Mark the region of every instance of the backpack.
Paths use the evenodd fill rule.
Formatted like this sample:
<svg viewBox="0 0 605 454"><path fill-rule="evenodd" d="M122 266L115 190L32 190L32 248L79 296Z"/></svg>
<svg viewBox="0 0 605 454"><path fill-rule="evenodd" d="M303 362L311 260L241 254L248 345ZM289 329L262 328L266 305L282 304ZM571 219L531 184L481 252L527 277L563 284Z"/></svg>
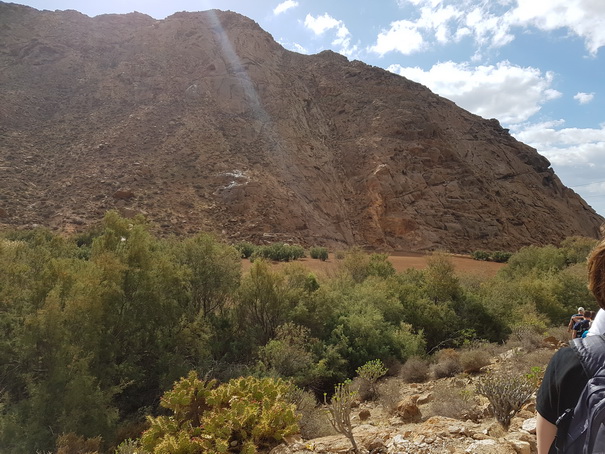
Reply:
<svg viewBox="0 0 605 454"><path fill-rule="evenodd" d="M575 350L589 379L579 398L575 408L566 410L557 421L557 436L548 454L605 454L605 335L573 339L570 343L570 347Z"/></svg>
<svg viewBox="0 0 605 454"><path fill-rule="evenodd" d="M576 337L582 337L585 332L589 330L590 326L590 321L586 319L574 323L573 330L577 332Z"/></svg>

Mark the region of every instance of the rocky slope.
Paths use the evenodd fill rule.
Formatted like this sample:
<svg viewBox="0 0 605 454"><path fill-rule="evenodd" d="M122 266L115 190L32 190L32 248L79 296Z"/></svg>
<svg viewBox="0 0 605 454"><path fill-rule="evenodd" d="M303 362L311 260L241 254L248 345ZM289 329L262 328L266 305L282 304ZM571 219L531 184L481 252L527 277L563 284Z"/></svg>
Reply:
<svg viewBox="0 0 605 454"><path fill-rule="evenodd" d="M550 349L545 347L527 349L520 347L508 349L492 359L491 364L484 367L480 373L466 374L419 383L405 383L400 378L392 377L380 383L378 400L357 402L351 413L353 435L361 453L390 454L533 454L537 452L535 429L536 430L535 393L512 419L507 431L497 422L487 398L476 393L476 385L488 376L499 376L512 368L518 374L524 370L525 365L520 366L522 356L532 355L535 361L539 355L543 361L547 361L556 347L552 344ZM350 441L342 434L323 434L323 436L311 438L300 436L290 437L286 442L272 450L270 454L308 454L317 453L344 454L352 452ZM541 361L533 366L546 366ZM557 342L553 337L548 340ZM323 424L329 426L328 420Z"/></svg>
<svg viewBox="0 0 605 454"><path fill-rule="evenodd" d="M304 244L357 245L380 249L413 250L444 248L457 253L479 249L514 250L524 245L555 243L570 235L597 236L602 219L573 191L563 186L542 155L511 137L496 121L476 117L415 82L328 51L310 57L285 50L253 21L232 12L179 13L159 21L138 13L90 18L74 11L50 12L0 2L0 223L11 226L45 225L70 232L97 221L109 209L118 209L125 215L143 213L165 233L185 234L205 230L221 232L230 239L299 241Z"/></svg>

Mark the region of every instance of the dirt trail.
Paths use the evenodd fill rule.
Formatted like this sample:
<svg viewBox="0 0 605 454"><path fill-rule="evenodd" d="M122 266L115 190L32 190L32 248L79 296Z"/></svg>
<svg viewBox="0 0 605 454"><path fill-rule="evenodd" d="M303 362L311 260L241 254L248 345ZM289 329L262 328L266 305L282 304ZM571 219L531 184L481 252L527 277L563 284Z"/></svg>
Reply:
<svg viewBox="0 0 605 454"><path fill-rule="evenodd" d="M500 263L480 261L475 260L467 256L452 255L450 257L458 274L473 274L488 277L494 276L505 264ZM428 255L416 253L396 253L389 256L389 260L393 265L397 272L400 272L410 268L424 269L427 264ZM340 263L331 253L328 260L324 262L314 259L308 258L304 258L296 262L308 268L315 273L320 273L328 275L336 271ZM246 259L242 261L243 271L248 271L251 265L250 261ZM274 266L278 268L287 265L284 263L279 263L275 262Z"/></svg>

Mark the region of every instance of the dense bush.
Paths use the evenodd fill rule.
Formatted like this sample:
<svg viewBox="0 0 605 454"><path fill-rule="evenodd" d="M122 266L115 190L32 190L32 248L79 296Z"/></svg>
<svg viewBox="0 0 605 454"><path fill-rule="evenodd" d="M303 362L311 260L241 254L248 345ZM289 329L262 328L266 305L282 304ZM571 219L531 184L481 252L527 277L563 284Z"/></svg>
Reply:
<svg viewBox="0 0 605 454"><path fill-rule="evenodd" d="M509 258L508 262L508 266L502 269L501 273L509 278L522 276L532 272L545 273L543 272L559 271L566 267L566 256L564 251L554 246L536 247L538 246L529 246L523 248Z"/></svg>
<svg viewBox="0 0 605 454"><path fill-rule="evenodd" d="M310 338L308 328L291 323L287 323L278 327L274 338L261 347L258 354L261 363L265 369L282 377L290 377L299 385L303 386L312 384L315 372L315 366L317 359L313 351L313 345L320 341Z"/></svg>
<svg viewBox="0 0 605 454"><path fill-rule="evenodd" d="M472 258L476 260L483 261L489 261L491 256L489 252L479 250L472 253Z"/></svg>
<svg viewBox="0 0 605 454"><path fill-rule="evenodd" d="M322 261L326 261L328 258L328 249L324 247L312 247L309 252L311 258L314 259L318 259Z"/></svg>
<svg viewBox="0 0 605 454"><path fill-rule="evenodd" d="M258 246L250 257L251 261L260 258L274 261L287 262L305 257L305 249L298 245L289 245L285 243L274 243L269 245Z"/></svg>
<svg viewBox="0 0 605 454"><path fill-rule="evenodd" d="M567 264L584 263L593 248L597 245L598 241L593 238L588 238L575 236L567 238L561 242L561 249L565 255Z"/></svg>
<svg viewBox="0 0 605 454"><path fill-rule="evenodd" d="M248 242L239 242L234 245L234 247L240 254L241 258L247 259L251 257L254 253L255 252L257 247L253 244Z"/></svg>
<svg viewBox="0 0 605 454"><path fill-rule="evenodd" d="M492 252L492 253L484 251L476 251L471 254L473 259L481 261L491 261L501 263L506 263L510 258L513 254L509 252L499 251Z"/></svg>
<svg viewBox="0 0 605 454"><path fill-rule="evenodd" d="M496 251L491 254L491 260L495 262L501 263L505 263L509 260L513 253L500 251Z"/></svg>

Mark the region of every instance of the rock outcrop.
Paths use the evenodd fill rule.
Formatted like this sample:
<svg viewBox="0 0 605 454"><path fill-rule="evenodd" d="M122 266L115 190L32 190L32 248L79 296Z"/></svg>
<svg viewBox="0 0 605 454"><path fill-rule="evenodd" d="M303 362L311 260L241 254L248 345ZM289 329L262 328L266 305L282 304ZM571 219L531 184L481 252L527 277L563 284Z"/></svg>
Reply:
<svg viewBox="0 0 605 454"><path fill-rule="evenodd" d="M162 232L187 234L202 230L219 231L232 240L282 240L325 245L356 245L385 250L421 250L444 248L457 253L480 249L513 250L525 245L556 243L569 235L597 236L602 219L573 191L563 186L544 157L515 139L495 120L475 116L413 81L328 51L309 56L286 51L254 22L233 12L178 13L160 21L138 13L90 18L74 11L50 12L0 2L0 177L0 224L13 226L44 225L57 229L76 230L96 221L109 209L145 214Z"/></svg>

